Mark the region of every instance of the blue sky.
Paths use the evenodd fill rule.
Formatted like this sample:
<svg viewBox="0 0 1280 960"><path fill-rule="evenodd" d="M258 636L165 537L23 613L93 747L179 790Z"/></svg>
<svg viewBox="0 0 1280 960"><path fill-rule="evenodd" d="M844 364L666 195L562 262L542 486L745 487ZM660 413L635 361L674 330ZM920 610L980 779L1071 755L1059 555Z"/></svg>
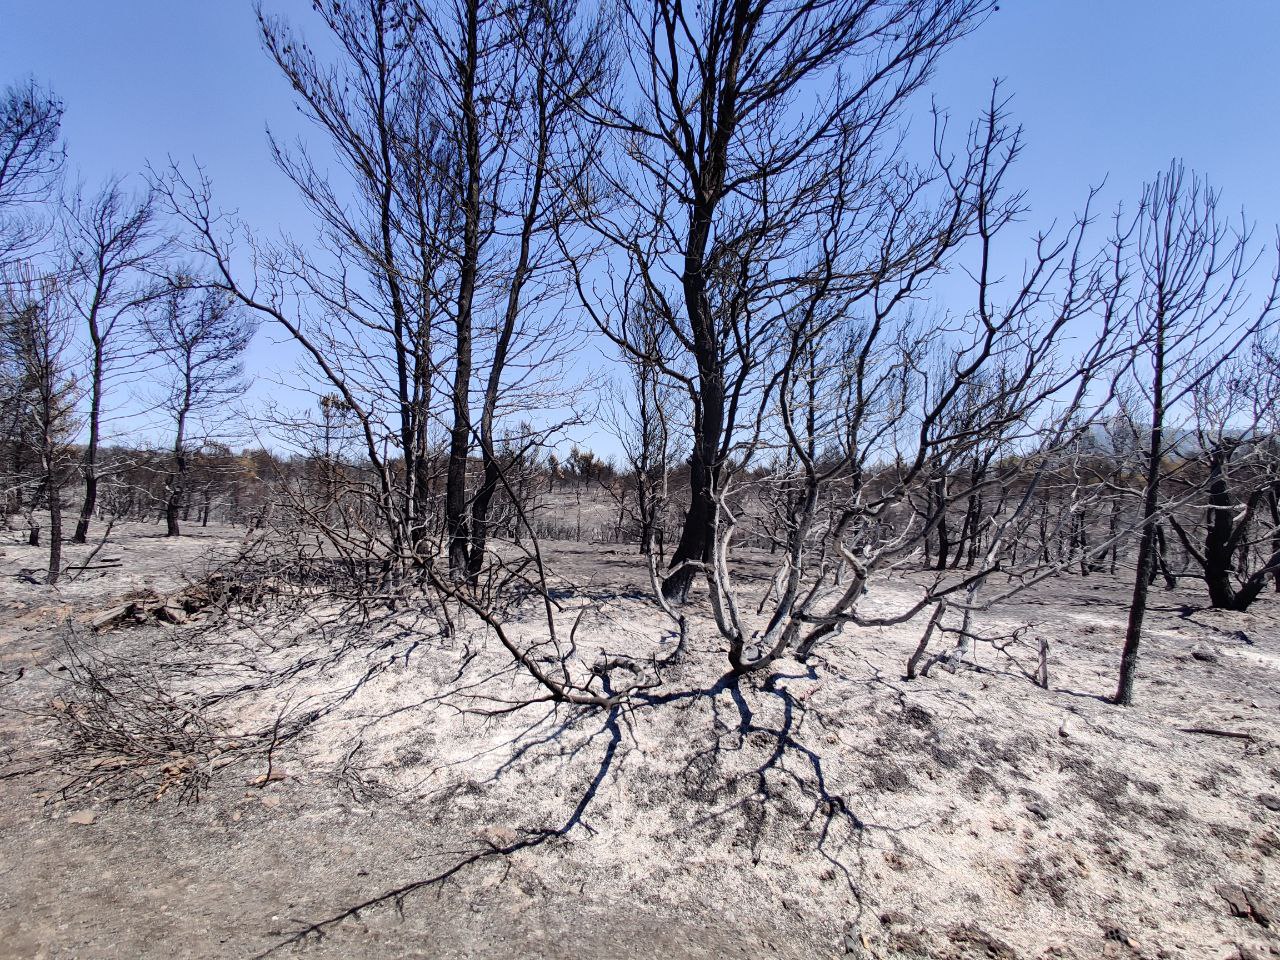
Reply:
<svg viewBox="0 0 1280 960"><path fill-rule="evenodd" d="M1027 191L1033 214L1027 228L1071 217L1090 184L1108 180L1107 203L1136 196L1142 182L1177 156L1212 179L1232 209L1244 206L1266 238L1280 219L1280 109L1280 1L1267 0L1007 0L987 24L946 56L933 86L934 96L961 120L982 108L993 77L1004 78L1014 118L1026 128L1027 146L1013 181ZM264 127L290 134L301 129L286 86L260 49L251 2L242 0L0 0L0 83L32 74L66 101L64 129L73 165L90 186L112 173L135 174L148 162L199 159L214 181L218 201L262 230L291 229L305 237L308 227L288 184L269 162ZM289 365L267 330L253 349L249 367L259 373ZM268 9L305 20L310 4L301 0L273 0Z"/></svg>

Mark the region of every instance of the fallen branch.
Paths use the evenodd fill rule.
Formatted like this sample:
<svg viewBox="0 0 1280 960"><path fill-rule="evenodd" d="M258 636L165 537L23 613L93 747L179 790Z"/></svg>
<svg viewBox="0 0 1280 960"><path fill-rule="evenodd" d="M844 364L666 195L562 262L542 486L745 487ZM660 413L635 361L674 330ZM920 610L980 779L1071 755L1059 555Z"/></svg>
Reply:
<svg viewBox="0 0 1280 960"><path fill-rule="evenodd" d="M1205 727L1186 727L1177 729L1181 732L1202 735L1252 741L1254 738L1252 734Z"/></svg>

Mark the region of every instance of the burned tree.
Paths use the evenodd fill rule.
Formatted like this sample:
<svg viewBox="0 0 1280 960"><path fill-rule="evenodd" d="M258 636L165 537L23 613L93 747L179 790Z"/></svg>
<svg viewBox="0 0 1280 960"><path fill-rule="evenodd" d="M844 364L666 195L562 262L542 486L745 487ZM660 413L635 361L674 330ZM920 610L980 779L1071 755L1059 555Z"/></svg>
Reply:
<svg viewBox="0 0 1280 960"><path fill-rule="evenodd" d="M3 293L0 303L0 386L4 391L3 404L9 408L16 439L35 454L35 470L15 476L13 481L32 489L28 510L32 545L38 545L38 524L31 514L43 500L49 510L47 584L57 584L62 571L62 487L71 458L70 446L76 430L74 411L77 400L77 385L69 368L72 330L66 298L57 278L38 277L26 268L0 275Z"/></svg>
<svg viewBox="0 0 1280 960"><path fill-rule="evenodd" d="M442 8L414 2L420 41L414 48L429 86L431 115L442 128L449 150L450 185L459 220L453 234L438 236L456 270L456 293L443 307L455 326L452 350L443 365L451 367L449 443L444 519L450 575L475 578L483 567L491 526L490 512L501 485L499 422L504 412L519 403L525 415L563 392L550 387L562 355L574 339L574 327L551 306L564 279L563 225L591 208L586 178L596 148L574 105L603 84L604 62L599 25L585 21L574 0L556 0L519 9L481 0L459 0ZM478 445L483 474L474 492L467 495L467 461ZM472 390L478 392L478 416L472 416Z"/></svg>
<svg viewBox="0 0 1280 960"><path fill-rule="evenodd" d="M59 99L32 80L10 86L0 94L0 266L27 250L47 232L48 221L39 206L52 195L58 184L65 157L59 142L63 105Z"/></svg>
<svg viewBox="0 0 1280 960"><path fill-rule="evenodd" d="M1203 508L1203 520L1188 519L1184 510L1171 510L1169 521L1188 557L1205 582L1212 608L1246 611L1280 571L1280 517L1276 508L1280 489L1280 453L1276 406L1280 396L1280 370L1274 350L1266 343L1256 343L1245 356L1232 360L1199 384L1194 394L1195 422L1194 449L1184 454L1190 462L1169 480L1177 501L1187 501L1186 487L1192 490L1191 506Z"/></svg>
<svg viewBox="0 0 1280 960"><path fill-rule="evenodd" d="M639 312L634 322L637 329L633 342L643 349L622 354L627 372L625 384L617 391L610 406L609 428L620 443L625 464L635 489L634 514L641 554L654 555L661 564L666 549L666 519L672 470L683 446L677 434L676 417L678 390L661 371L662 357L670 352L665 343L670 338L669 329L642 300L632 308ZM619 506L625 513L625 502Z"/></svg>
<svg viewBox="0 0 1280 960"><path fill-rule="evenodd" d="M213 209L209 184L172 171L162 186L176 210L193 229L193 246L213 263L217 284L246 306L280 324L304 348L315 392L337 394L348 411L370 467L364 493L382 518L379 549L389 566L423 567L436 554L443 532L452 577L474 577L485 555L491 505L499 484L496 461L501 419L518 406L522 416L561 403L564 393L555 386L575 331L546 306L556 291L560 249L556 228L581 197L588 141L566 100L599 75L596 38L574 34L575 6L564 2L517 7L476 0L430 6L399 0L318 5L314 11L338 50L332 62L321 61L296 30L278 18L259 17L266 49L294 90L301 111L322 132L341 172L331 176L304 142L291 149L273 142L274 156L315 217L318 244L254 245L254 284L232 267L234 228ZM442 433L448 444L443 517L433 514L430 471ZM468 465L478 447L484 473L478 488L470 491Z"/></svg>
<svg viewBox="0 0 1280 960"><path fill-rule="evenodd" d="M677 348L662 366L686 393L693 438L689 507L664 587L668 598L684 599L700 565L712 561L718 501L748 396L760 389L780 330L779 294L792 280L786 266L799 237L809 235L814 215L832 203L831 184L841 163L859 164L892 149L894 123L908 98L925 82L942 51L979 24L994 5L986 0L911 0L907 2L759 3L714 2L694 8L671 1L620 4L618 29L625 40L631 82L582 106L600 127L615 134L616 148L599 174L618 201L611 213L591 220L629 263L630 275L670 328ZM597 323L626 351L644 355L625 323L628 289L611 315L597 311ZM600 297L593 291L583 290L588 307Z"/></svg>
<svg viewBox="0 0 1280 960"><path fill-rule="evenodd" d="M145 332L157 356L163 361L168 383L159 403L172 419L174 435L166 484L165 505L166 530L169 537L180 536L180 516L184 506L192 449L212 434L216 422L224 419L226 403L244 392L242 357L256 329L241 308L221 290L201 287L188 278L178 277L156 301L143 320Z"/></svg>
<svg viewBox="0 0 1280 960"><path fill-rule="evenodd" d="M119 180L111 180L92 198L76 195L66 209L64 238L70 258L68 281L74 286L75 307L88 340L89 354L85 388L87 396L86 426L88 431L80 468L86 490L72 542L84 544L97 503L100 474L99 457L105 413L105 396L112 380L137 358L137 312L156 294L157 284L149 272L158 267L165 248L151 194L131 198Z"/></svg>
<svg viewBox="0 0 1280 960"><path fill-rule="evenodd" d="M1149 589L1157 563L1161 495L1170 459L1177 459L1183 445L1177 430L1168 431L1170 415L1176 416L1200 384L1221 367L1245 342L1272 321L1277 301L1278 272L1260 306L1247 304L1248 278L1258 259L1247 224L1232 225L1220 212L1219 194L1198 176L1176 162L1146 186L1137 212L1122 227L1115 243L1120 256L1132 259L1131 286L1125 293L1132 306L1136 354L1135 385L1150 414L1144 432L1143 466L1140 491L1142 524L1133 589L1114 702L1123 706L1131 705Z"/></svg>

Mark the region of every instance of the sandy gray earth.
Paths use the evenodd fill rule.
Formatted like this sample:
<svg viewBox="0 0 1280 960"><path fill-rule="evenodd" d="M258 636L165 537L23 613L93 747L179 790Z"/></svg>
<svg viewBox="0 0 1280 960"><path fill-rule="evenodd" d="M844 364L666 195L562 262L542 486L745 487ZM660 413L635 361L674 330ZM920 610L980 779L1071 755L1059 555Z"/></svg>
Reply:
<svg viewBox="0 0 1280 960"><path fill-rule="evenodd" d="M169 542L153 527L124 525L107 552L126 564L51 590L32 581L41 554L12 540L0 562L0 957L748 957L1229 958L1280 955L1280 601L1268 594L1249 615L1203 611L1195 582L1156 592L1135 708L1109 706L1124 616L1124 584L1099 574L1047 583L979 624L994 633L1030 623L1025 642L1002 654L984 644L972 669L903 682L903 667L923 624L842 633L805 664L781 660L772 676L728 683L722 645L699 608L688 655L663 672L663 685L613 712L517 703L537 694L489 634L472 624L445 639L423 609L407 609L366 624L332 600L293 598L179 625L151 623L80 637L78 649L115 678L147 676L166 691L168 710L199 702L208 743L230 745L315 713L297 737L267 753L221 745L193 765L177 751L168 770L120 800L130 760L99 753L92 768L49 761L68 745L60 713L76 710L84 688L68 682L65 621L86 622L140 589L164 593L201 578L237 547L239 531L215 530ZM643 594L643 569L624 547L549 544L567 607L587 603L579 655L659 656L671 650L670 626ZM890 611L913 595L911 577L875 584L867 603ZM1038 637L1050 640L1050 689L1030 682ZM512 634L534 644L544 626L526 609L511 613ZM182 794L191 771L209 769L196 800ZM764 571L759 557L742 574Z"/></svg>

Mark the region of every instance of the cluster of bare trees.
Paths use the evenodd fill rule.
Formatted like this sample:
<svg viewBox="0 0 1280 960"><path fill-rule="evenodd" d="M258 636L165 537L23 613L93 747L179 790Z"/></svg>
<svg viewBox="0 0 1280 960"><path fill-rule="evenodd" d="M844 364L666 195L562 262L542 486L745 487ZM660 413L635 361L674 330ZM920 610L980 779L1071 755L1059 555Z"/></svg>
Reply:
<svg viewBox="0 0 1280 960"><path fill-rule="evenodd" d="M105 516L101 485L150 460L147 451L121 451L109 463L102 460L106 437L127 416L171 435L167 495L170 535L178 535L177 513L186 508L184 482L189 460L217 433L200 417L241 391L238 361L252 333L251 320L188 273L173 257L172 231L159 210L153 189L131 193L120 179L111 179L94 193L66 181L66 157L60 141L62 102L32 80L9 87L0 98L0 409L2 416L4 514L27 524L32 545L39 543L41 526L35 511L47 510L49 521L47 583L56 583L62 572L63 509L68 494L82 493L72 539L85 544L95 517ZM128 390L111 391L127 380Z"/></svg>
<svg viewBox="0 0 1280 960"><path fill-rule="evenodd" d="M336 549L363 551L473 609L481 575L512 560L493 539L495 503L502 502L503 531L537 539L527 516L529 463L560 427L585 415L573 390L554 382L577 347L579 315L618 349L626 374L605 418L624 451L621 475L605 481L657 573L660 605L674 616L701 579L735 673L764 669L781 655L805 656L846 629L904 621L922 612L958 645L936 657L958 659L979 639L976 617L1046 576L1113 568L1136 542L1134 594L1117 702L1129 702L1147 591L1158 569L1170 573L1171 533L1221 605L1246 606L1275 572L1276 505L1268 399L1276 369L1268 338L1275 294L1254 282L1260 252L1247 223L1228 223L1210 186L1175 164L1101 228L1090 195L1070 230L1034 236L1025 255L1013 234L1026 206L1009 183L1022 140L996 90L984 115L958 140L936 110L932 151L914 156L898 133L939 57L992 11L986 0L788 3L621 3L603 12L559 1L516 9L480 1L371 0L318 10L340 53L326 63L285 23L262 15L263 41L343 171L331 176L308 144L273 152L315 215L315 243L259 241L217 212L207 180L170 169L161 186L224 294L281 325L306 351L317 394L331 398L367 467L346 477L316 521ZM917 601L889 618L860 612L878 571L929 567ZM777 563L773 586L753 615L734 577L733 550L766 544ZM1249 398L1221 404L1223 379L1262 384ZM254 269L236 271L237 237L248 246ZM573 685L540 677L558 697Z"/></svg>
<svg viewBox="0 0 1280 960"><path fill-rule="evenodd" d="M324 135L323 156L337 159L336 171L315 157L315 147L273 145L273 155L314 215L313 242L252 243L252 279L234 269L236 229L213 210L207 183L172 170L161 186L189 226L192 246L213 265L217 284L227 295L286 330L308 354L316 394L336 397L373 473L344 489L342 498L374 504L381 521L377 533L361 527L358 537L375 536L393 562L419 568L433 554L441 523L447 539L448 577L456 582L476 577L484 563L496 501L504 495L504 460L518 460L547 436L546 427L523 427L536 412L572 405L572 392L561 379L578 332L556 307L566 280L562 226L579 214L595 149L574 106L580 91L602 82L601 40L566 2L538 3L519 8L484 2L426 4L387 1L318 7L318 17L342 53L334 62L321 62L290 25L261 14L263 44L295 91L299 107ZM334 528L340 546L356 546Z"/></svg>
<svg viewBox="0 0 1280 960"><path fill-rule="evenodd" d="M1203 579L1212 605L1243 610L1280 577L1277 280L1248 221L1228 218L1209 183L1175 162L1109 218L1092 192L1071 225L1026 236L1027 203L1014 184L1022 137L997 86L981 115L961 125L935 106L929 142L903 134L939 59L992 13L994 0L623 0L605 7L564 0L346 0L314 6L326 56L296 27L260 9L261 40L317 136L270 149L311 215L312 235L269 240L220 210L205 172L171 165L137 198L113 182L94 198L59 199L58 103L32 85L8 94L0 182L6 256L4 376L10 487L59 511L62 486L74 472L86 492L74 536L83 542L97 505L107 388L118 373L149 367L172 430L162 498L170 534L191 502L193 457L242 383L241 359L259 320L286 334L301 350L298 388L314 395L308 410L269 409L266 428L295 458L272 479L278 517L309 530L384 598L425 584L441 604L479 615L553 698L602 704L657 679L609 684L598 669L576 680L566 655L552 671L504 632L504 590L542 597L549 643L561 650L534 511L537 497L597 485L617 504L616 536L633 538L649 566L657 605L686 631L688 606L703 585L733 674L754 673L855 632L923 616L929 624L907 673L960 664L984 635L981 615L1049 576L1133 573L1133 592L1115 702L1130 703L1149 591L1159 577ZM600 423L619 440L621 461L606 465L578 448L563 461L567 428ZM917 597L891 614L864 602L887 573L911 572ZM773 577L762 599L736 576L735 551L768 550ZM589 341L613 348L621 375L610 393L587 367Z"/></svg>

